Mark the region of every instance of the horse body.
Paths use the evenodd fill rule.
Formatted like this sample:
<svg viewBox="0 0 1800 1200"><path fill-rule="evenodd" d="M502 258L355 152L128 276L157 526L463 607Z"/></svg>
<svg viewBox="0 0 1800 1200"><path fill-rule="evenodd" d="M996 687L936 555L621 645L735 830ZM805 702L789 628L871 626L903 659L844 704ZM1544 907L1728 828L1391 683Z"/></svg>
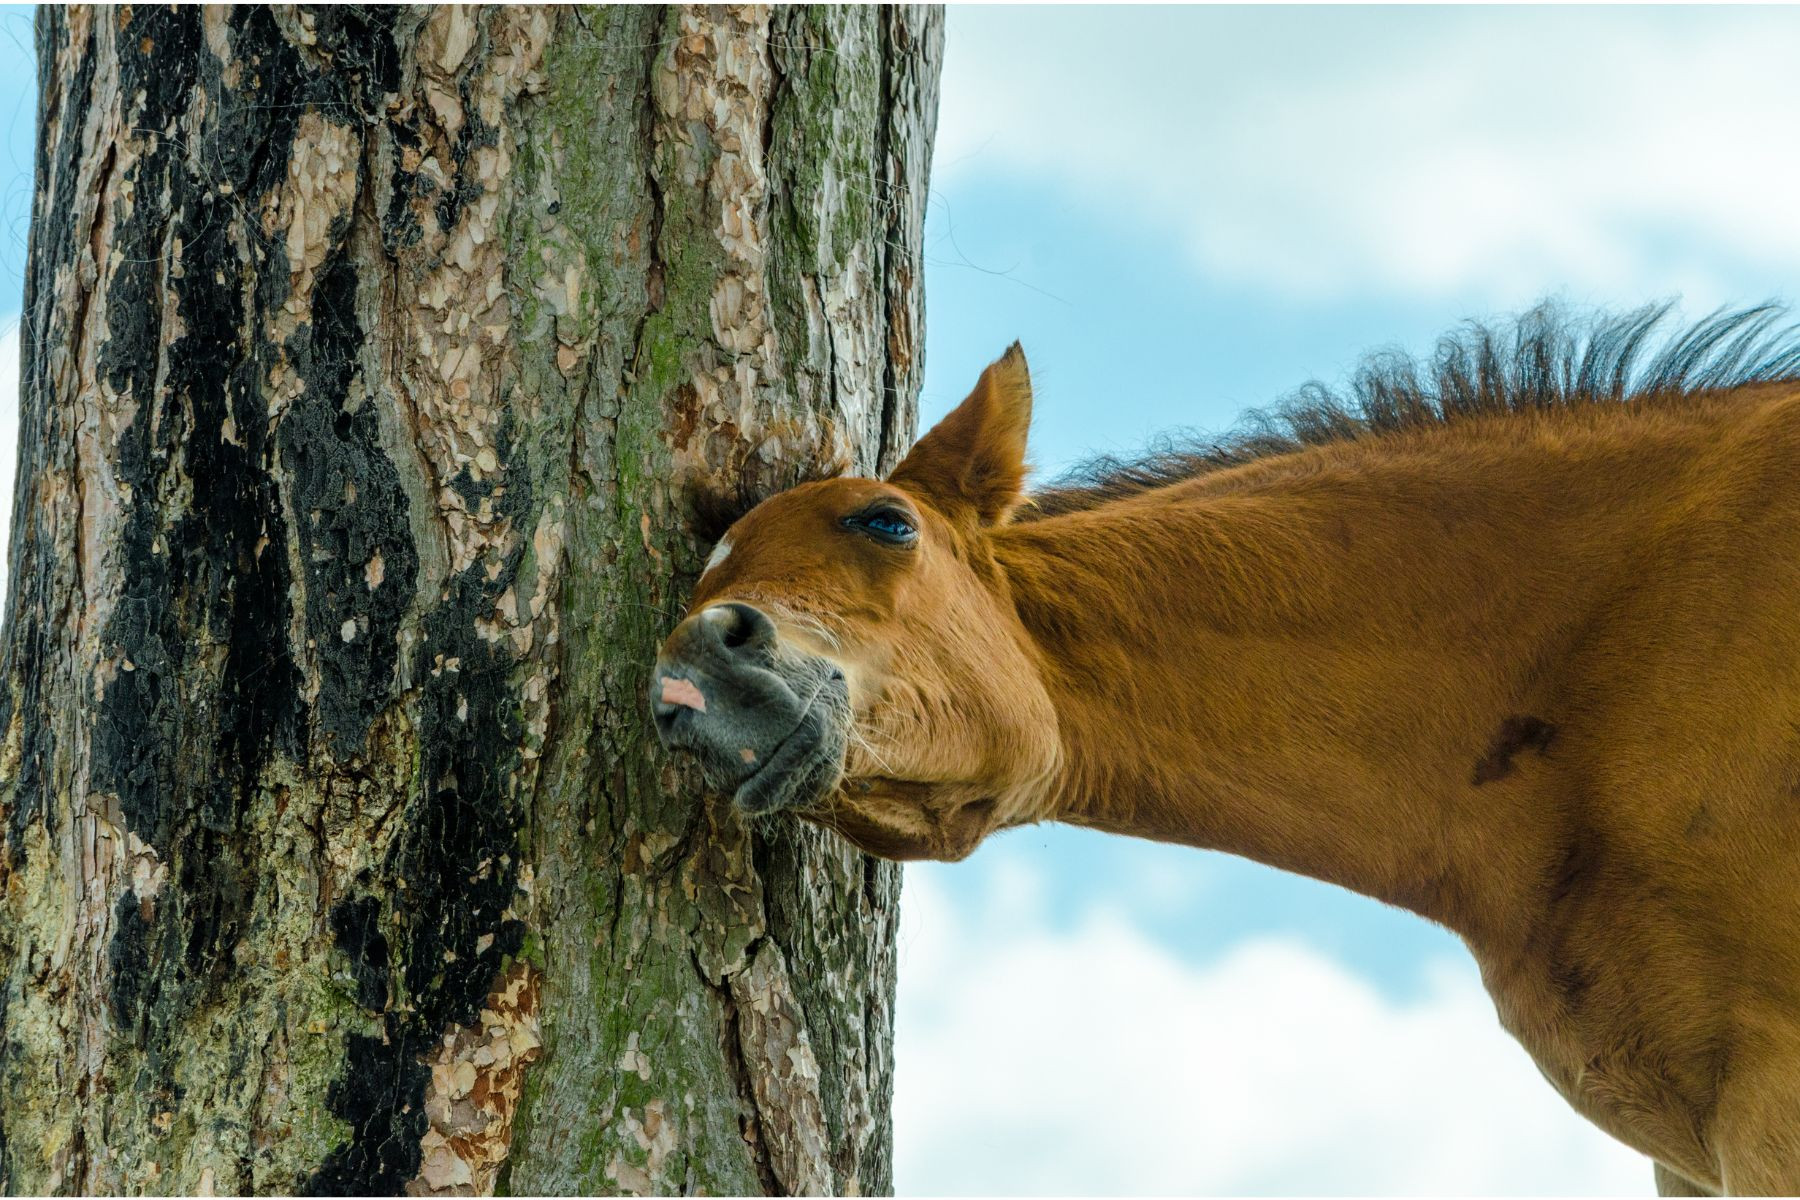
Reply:
<svg viewBox="0 0 1800 1200"><path fill-rule="evenodd" d="M993 829L1047 819L1227 851L1346 886L1443 922L1470 945L1502 1021L1574 1107L1693 1186L1737 1192L1800 1192L1800 462L1800 384L1751 381L1642 398L1469 413L1276 453L1182 478L1048 494L1040 512L1020 507L1030 382L1015 348L887 480L824 480L769 499L736 524L659 661L658 721L670 743L705 750L746 807L791 807L887 857L961 858Z"/></svg>
<svg viewBox="0 0 1800 1200"><path fill-rule="evenodd" d="M1792 873L1800 852L1800 470L1800 392L1784 389L1760 401L1730 396L1680 412L1602 410L1423 432L1413 445L1353 443L1002 530L993 541L1026 627L1040 642L1062 735L1064 771L1045 817L1232 852L1352 888L1442 921L1469 942L1504 1020L1564 1095L1609 1131L1698 1181L1721 1185L1705 1125L1752 1009L1800 1050L1800 894ZM1800 1062L1790 1066L1790 1099L1800 1100Z"/></svg>

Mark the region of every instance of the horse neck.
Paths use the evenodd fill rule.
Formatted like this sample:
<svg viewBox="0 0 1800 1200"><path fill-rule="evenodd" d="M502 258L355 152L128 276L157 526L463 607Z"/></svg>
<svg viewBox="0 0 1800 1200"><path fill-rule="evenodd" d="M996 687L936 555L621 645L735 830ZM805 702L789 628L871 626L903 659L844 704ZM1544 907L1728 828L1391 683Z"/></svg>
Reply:
<svg viewBox="0 0 1800 1200"><path fill-rule="evenodd" d="M1439 438L1325 448L1002 530L994 544L1057 711L1065 761L1051 801L1054 820L1227 851L1348 887L1441 921L1471 939L1507 936L1493 925L1517 914L1567 834L1568 815L1527 785L1558 718L1557 666L1610 590L1623 585L1623 547L1653 490L1653 467L1603 443L1586 452L1547 453L1527 440L1462 447L1445 430ZM1675 470L1681 454L1669 447L1657 461Z"/></svg>

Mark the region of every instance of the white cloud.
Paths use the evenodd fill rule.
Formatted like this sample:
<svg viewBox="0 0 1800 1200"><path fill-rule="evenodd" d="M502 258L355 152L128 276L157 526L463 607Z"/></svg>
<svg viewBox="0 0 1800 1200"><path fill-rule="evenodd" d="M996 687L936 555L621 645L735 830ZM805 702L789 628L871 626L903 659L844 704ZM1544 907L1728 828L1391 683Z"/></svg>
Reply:
<svg viewBox="0 0 1800 1200"><path fill-rule="evenodd" d="M1324 299L1380 293L1432 298L1470 292L1508 305L1552 287L1637 296L1680 290L1704 303L1724 296L1721 261L1800 269L1800 224L1791 219L1800 159L1783 151L1800 121L1800 75L1790 68L1800 14L1780 9L1277 8L952 9L936 161L941 193L973 177L1009 176L1069 189L1127 223L1154 222L1187 247L1207 273L1292 296Z"/></svg>
<svg viewBox="0 0 1800 1200"><path fill-rule="evenodd" d="M1196 968L1157 946L1117 914L1093 912L1069 933L1054 932L1045 919L1045 879L1012 863L973 911L954 910L931 869L909 868L903 909L895 1109L898 1189L904 1194L1333 1194L1650 1194L1651 1166L1571 1113L1496 1023L1491 1004L1466 963L1432 967L1420 998L1398 1004L1321 954L1286 939L1241 942L1220 961Z"/></svg>

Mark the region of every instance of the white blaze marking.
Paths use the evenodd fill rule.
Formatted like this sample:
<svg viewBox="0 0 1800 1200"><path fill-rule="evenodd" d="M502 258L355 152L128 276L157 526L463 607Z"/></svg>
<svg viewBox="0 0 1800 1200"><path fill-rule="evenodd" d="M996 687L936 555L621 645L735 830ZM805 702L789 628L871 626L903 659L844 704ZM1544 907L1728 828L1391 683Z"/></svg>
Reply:
<svg viewBox="0 0 1800 1200"><path fill-rule="evenodd" d="M728 540L721 540L714 548L705 566L703 573L708 572L720 565L730 554L732 548Z"/></svg>

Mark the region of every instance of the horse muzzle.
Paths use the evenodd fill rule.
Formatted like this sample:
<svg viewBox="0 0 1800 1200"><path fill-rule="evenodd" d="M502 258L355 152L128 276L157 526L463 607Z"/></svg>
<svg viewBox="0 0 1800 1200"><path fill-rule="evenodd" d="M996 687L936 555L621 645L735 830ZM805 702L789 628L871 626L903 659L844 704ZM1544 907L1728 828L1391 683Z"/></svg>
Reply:
<svg viewBox="0 0 1800 1200"><path fill-rule="evenodd" d="M665 747L693 754L711 785L732 793L735 804L748 813L760 813L815 804L837 786L843 767L849 720L848 688L843 672L827 659L783 645L772 619L748 603L725 602L710 605L682 622L664 643L651 679L649 699L658 734Z"/></svg>

